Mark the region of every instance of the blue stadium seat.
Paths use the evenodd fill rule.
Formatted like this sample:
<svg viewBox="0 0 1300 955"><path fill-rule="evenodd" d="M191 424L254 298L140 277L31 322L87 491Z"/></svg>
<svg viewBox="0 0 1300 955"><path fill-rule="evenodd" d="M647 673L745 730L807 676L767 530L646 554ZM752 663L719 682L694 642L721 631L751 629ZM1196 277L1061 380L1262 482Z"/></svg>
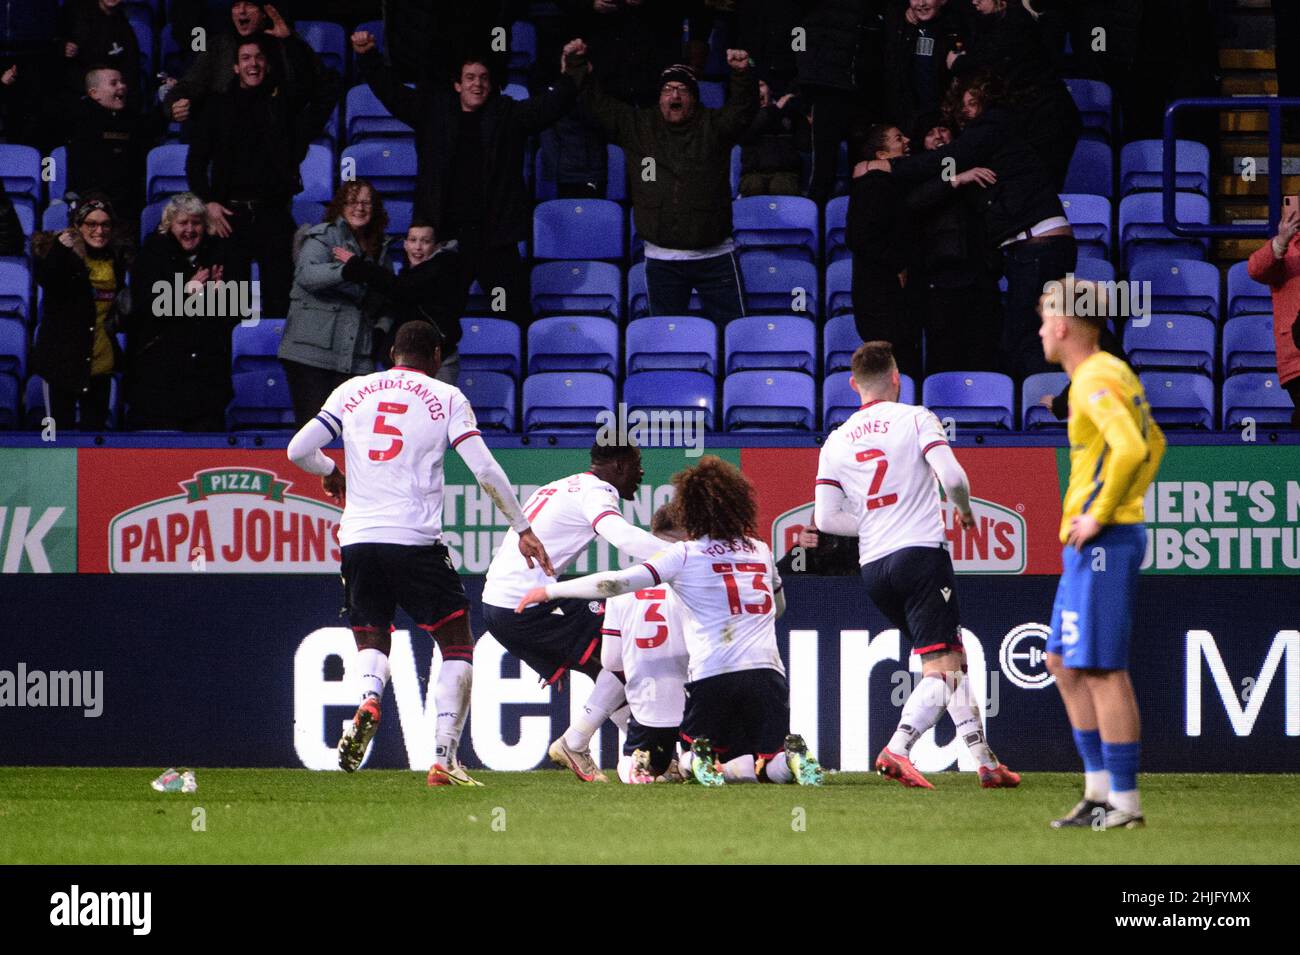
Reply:
<svg viewBox="0 0 1300 955"><path fill-rule="evenodd" d="M648 316L650 312L646 278L646 265L643 259L628 270L628 315L634 319ZM687 315L703 315L702 303L697 291L692 290L687 309Z"/></svg>
<svg viewBox="0 0 1300 955"><path fill-rule="evenodd" d="M1112 255L1111 203L1104 196L1085 194L1060 194L1060 199L1067 218L1071 223L1078 246L1080 256L1108 260Z"/></svg>
<svg viewBox="0 0 1300 955"><path fill-rule="evenodd" d="M35 230L36 222L36 201L26 197L11 197L15 212L21 229L25 236L30 237Z"/></svg>
<svg viewBox="0 0 1300 955"><path fill-rule="evenodd" d="M38 150L29 146L4 143L0 145L0 180L3 184L3 191L12 196L24 196L39 202L42 187L41 172L41 156Z"/></svg>
<svg viewBox="0 0 1300 955"><path fill-rule="evenodd" d="M1213 430L1215 397L1212 379L1204 375L1188 372L1146 372L1139 374L1153 416L1162 429L1198 429Z"/></svg>
<svg viewBox="0 0 1300 955"><path fill-rule="evenodd" d="M47 231L60 231L68 226L68 216L69 208L67 204L61 200L53 203L46 208L42 215L41 228Z"/></svg>
<svg viewBox="0 0 1300 955"><path fill-rule="evenodd" d="M989 372L966 372L956 371L929 375L924 381L922 404L941 419L951 418L961 427L1008 430L1014 427L1014 384L1007 375Z"/></svg>
<svg viewBox="0 0 1300 955"><path fill-rule="evenodd" d="M733 229L736 244L739 249L781 249L790 251L805 257L811 262L816 262L820 253L818 207L814 201L800 196L773 196L761 195L733 199L732 210Z"/></svg>
<svg viewBox="0 0 1300 955"><path fill-rule="evenodd" d="M615 144L607 144L607 170L606 199L619 202L626 202L628 198L627 182L626 159L623 149ZM632 217L628 215L629 223Z"/></svg>
<svg viewBox="0 0 1300 955"><path fill-rule="evenodd" d="M291 212L297 226L318 224L322 222L326 207L325 203L314 201L293 200Z"/></svg>
<svg viewBox="0 0 1300 955"><path fill-rule="evenodd" d="M263 319L254 324L238 324L232 331L232 372L236 374L247 372L273 373L282 370L277 355L285 324L284 319Z"/></svg>
<svg viewBox="0 0 1300 955"><path fill-rule="evenodd" d="M1215 265L1204 261L1177 259L1138 262L1130 269L1129 278L1131 282L1150 282L1151 300L1149 304L1153 313L1178 313L1203 315L1217 322L1220 316L1219 299L1220 272Z"/></svg>
<svg viewBox="0 0 1300 955"><path fill-rule="evenodd" d="M173 77L181 77L185 72L191 61L188 50L183 51L177 42L173 32L173 24L169 24L161 31L160 48L160 63L162 71Z"/></svg>
<svg viewBox="0 0 1300 955"><path fill-rule="evenodd" d="M404 238L414 215L414 203L408 200L395 200L385 201L384 206L388 219L388 224L386 228L386 236Z"/></svg>
<svg viewBox="0 0 1300 955"><path fill-rule="evenodd" d="M1123 334L1123 345L1130 365L1137 371L1158 370L1196 371L1208 375L1213 375L1217 330L1214 322L1201 316L1164 313L1149 316L1149 320L1144 326L1131 321Z"/></svg>
<svg viewBox="0 0 1300 955"><path fill-rule="evenodd" d="M853 309L852 294L852 259L847 257L830 263L825 272L826 290L826 313L827 317L846 316L852 318Z"/></svg>
<svg viewBox="0 0 1300 955"><path fill-rule="evenodd" d="M534 313L539 316L555 314L597 314L620 320L622 316L622 284L620 269L611 263L590 261L544 262L533 267L531 275L531 300Z"/></svg>
<svg viewBox="0 0 1300 955"><path fill-rule="evenodd" d="M826 251L826 260L828 265L841 259L852 256L846 244L846 226L848 203L848 196L837 196L828 200L825 207L825 216L823 246Z"/></svg>
<svg viewBox="0 0 1300 955"><path fill-rule="evenodd" d="M627 327L625 345L627 375L652 371L697 371L712 376L716 374L718 362L717 326L711 321L694 315L645 317L633 320Z"/></svg>
<svg viewBox="0 0 1300 955"><path fill-rule="evenodd" d="M67 153L66 146L58 146L51 150L49 158L53 160L52 168L53 178L48 184L48 201L63 200L67 189Z"/></svg>
<svg viewBox="0 0 1300 955"><path fill-rule="evenodd" d="M1081 138L1077 143L1068 168L1063 191L1070 194L1090 194L1109 198L1113 196L1113 156L1109 145L1092 139Z"/></svg>
<svg viewBox="0 0 1300 955"><path fill-rule="evenodd" d="M288 386L282 368L274 371L251 371L232 375L234 398L227 410L227 425L232 430L257 430L293 427L294 418Z"/></svg>
<svg viewBox="0 0 1300 955"><path fill-rule="evenodd" d="M766 315L737 318L728 322L724 330L725 374L748 370L791 370L815 374L817 370L817 340L815 323L806 317L790 315Z"/></svg>
<svg viewBox="0 0 1300 955"><path fill-rule="evenodd" d="M1230 376L1242 372L1275 372L1277 367L1277 358L1272 316L1264 314L1248 314L1230 318L1225 324L1223 330L1223 359L1225 375Z"/></svg>
<svg viewBox="0 0 1300 955"><path fill-rule="evenodd" d="M523 19L517 19L511 24L509 55L506 68L513 75L525 74L536 60L537 52L537 40L536 29L533 24Z"/></svg>
<svg viewBox="0 0 1300 955"><path fill-rule="evenodd" d="M528 373L559 371L592 371L617 376L619 367L619 329L615 322L602 316L556 316L536 320L529 326L527 335Z"/></svg>
<svg viewBox="0 0 1300 955"><path fill-rule="evenodd" d="M1163 186L1163 141L1159 139L1144 139L1130 142L1123 146L1120 155L1120 172L1119 195L1123 197L1135 192L1161 190ZM1210 195L1210 156L1208 148L1200 142L1179 139L1175 143L1175 182L1177 190L1197 192Z"/></svg>
<svg viewBox="0 0 1300 955"><path fill-rule="evenodd" d="M1244 373L1227 378L1223 383L1222 396L1224 429L1236 429L1242 427L1245 418L1251 418L1259 426L1289 428L1294 407L1286 390L1279 384L1276 374L1254 373Z"/></svg>
<svg viewBox="0 0 1300 955"><path fill-rule="evenodd" d="M162 199L147 205L142 211L141 220L141 241L150 234L156 232L161 222L163 210L167 204L168 199Z"/></svg>
<svg viewBox="0 0 1300 955"><path fill-rule="evenodd" d="M1054 430L1064 430L1068 424L1065 419L1057 419L1050 409L1042 406L1039 401L1045 396L1055 397L1069 384L1068 374L1061 372L1045 372L1028 375L1022 384L1021 413L1023 431Z"/></svg>
<svg viewBox="0 0 1300 955"><path fill-rule="evenodd" d="M19 426L22 418L20 408L20 387L18 379L9 374L0 372L0 430L12 430Z"/></svg>
<svg viewBox="0 0 1300 955"><path fill-rule="evenodd" d="M530 95L528 89L525 85L517 83L510 83L501 88L501 94L516 101L522 101L528 99Z"/></svg>
<svg viewBox="0 0 1300 955"><path fill-rule="evenodd" d="M295 21L294 30L320 57L326 67L344 75L346 68L347 43L343 27L337 23L325 21L303 20Z"/></svg>
<svg viewBox="0 0 1300 955"><path fill-rule="evenodd" d="M738 197L742 165L741 156L741 147L737 145L732 147L730 158L730 170L729 174L730 184L730 193L733 198Z"/></svg>
<svg viewBox="0 0 1300 955"><path fill-rule="evenodd" d="M510 375L484 370L466 370L462 352L462 367L458 382L458 386L468 399L474 413L480 429L484 431L513 432L517 430L515 379Z"/></svg>
<svg viewBox="0 0 1300 955"><path fill-rule="evenodd" d="M355 178L368 180L378 192L386 198L391 197L406 199L413 198L417 166L415 146L413 140L389 139L371 139L348 146L342 153L343 160L352 159L355 163Z"/></svg>
<svg viewBox="0 0 1300 955"><path fill-rule="evenodd" d="M539 259L602 259L609 260L623 258L624 209L616 202L600 199L553 199L536 204L533 217L534 256Z"/></svg>
<svg viewBox="0 0 1300 955"><path fill-rule="evenodd" d="M683 370L660 370L633 373L624 380L623 401L628 407L628 411L680 411L689 415L703 410L705 416L705 430L716 431L716 383L713 376L702 372Z"/></svg>
<svg viewBox="0 0 1300 955"><path fill-rule="evenodd" d="M601 411L613 412L616 399L614 379L606 375L592 372L551 372L531 375L525 379L523 386L524 432L545 431L595 431L598 426L597 416Z"/></svg>
<svg viewBox="0 0 1300 955"><path fill-rule="evenodd" d="M1233 264L1228 271L1227 280L1227 317L1231 319L1241 315L1254 314L1272 314L1273 309L1271 288L1251 278L1248 272L1248 262L1242 261Z"/></svg>
<svg viewBox="0 0 1300 955"><path fill-rule="evenodd" d="M861 407L861 399L851 385L851 374L846 370L825 377L822 388L823 430L829 432L840 426ZM916 404L916 390L914 380L909 375L900 375L900 389L899 404Z"/></svg>
<svg viewBox="0 0 1300 955"><path fill-rule="evenodd" d="M392 116L375 95L368 84L360 84L349 89L345 96L346 132L348 143L353 144L370 138L382 138L386 139L413 138L414 132L411 127Z"/></svg>
<svg viewBox="0 0 1300 955"><path fill-rule="evenodd" d="M462 374L469 372L488 372L503 373L512 380L518 380L521 370L521 333L518 325L511 321L499 318L461 318L462 338L458 346Z"/></svg>
<svg viewBox="0 0 1300 955"><path fill-rule="evenodd" d="M721 82L704 80L699 82L699 101L705 108L719 109L725 104L726 94L726 85Z"/></svg>
<svg viewBox="0 0 1300 955"><path fill-rule="evenodd" d="M723 384L724 431L814 430L816 426L815 408L816 400L816 386L811 375L792 371L742 371L725 377Z"/></svg>
<svg viewBox="0 0 1300 955"><path fill-rule="evenodd" d="M125 4L124 13L135 35L139 47L141 75L148 81L154 74L155 53L155 41L153 17L153 11L138 4Z"/></svg>
<svg viewBox="0 0 1300 955"><path fill-rule="evenodd" d="M1076 279L1104 282L1114 281L1116 277L1115 267L1109 260L1088 256L1082 256L1077 261L1074 272Z"/></svg>
<svg viewBox="0 0 1300 955"><path fill-rule="evenodd" d="M27 325L32 317L32 273L25 259L9 257L0 259L0 316L8 317L19 321Z"/></svg>
<svg viewBox="0 0 1300 955"><path fill-rule="evenodd" d="M41 428L41 422L45 415L43 380L39 375L31 375L23 388L23 407L21 427L31 430Z"/></svg>
<svg viewBox="0 0 1300 955"><path fill-rule="evenodd" d="M0 374L13 376L17 380L24 380L26 375L28 347L27 327L20 321L14 318L0 317Z"/></svg>
<svg viewBox="0 0 1300 955"><path fill-rule="evenodd" d="M1138 260L1153 254L1165 258L1184 258L1205 260L1210 242L1205 238L1184 238L1175 236L1163 223L1162 196L1157 193L1138 193L1122 198L1119 208L1119 237L1121 253L1121 268L1132 269ZM1180 192L1175 195L1176 214L1178 221L1184 224L1208 224L1210 220L1210 202L1204 195Z"/></svg>
<svg viewBox="0 0 1300 955"><path fill-rule="evenodd" d="M851 367L852 354L862 343L862 339L858 332L852 315L839 314L829 319L825 324L823 331L823 367L826 374L847 370Z"/></svg>
<svg viewBox="0 0 1300 955"><path fill-rule="evenodd" d="M783 252L763 251L749 251L738 254L747 313L805 314L815 318L819 311L819 284L817 267L811 263ZM795 308L796 304L802 304L804 308Z"/></svg>
<svg viewBox="0 0 1300 955"><path fill-rule="evenodd" d="M188 184L185 168L188 146L183 144L168 144L155 147L149 151L146 161L146 202L150 203L187 190Z"/></svg>
<svg viewBox="0 0 1300 955"><path fill-rule="evenodd" d="M1113 96L1111 89L1107 83L1095 80L1070 78L1065 80L1066 85L1080 112L1083 128L1082 136L1109 143L1112 136Z"/></svg>
<svg viewBox="0 0 1300 955"><path fill-rule="evenodd" d="M334 191L334 174L335 166L332 151L326 146L312 143L300 167L303 189L293 199L327 203L332 199Z"/></svg>

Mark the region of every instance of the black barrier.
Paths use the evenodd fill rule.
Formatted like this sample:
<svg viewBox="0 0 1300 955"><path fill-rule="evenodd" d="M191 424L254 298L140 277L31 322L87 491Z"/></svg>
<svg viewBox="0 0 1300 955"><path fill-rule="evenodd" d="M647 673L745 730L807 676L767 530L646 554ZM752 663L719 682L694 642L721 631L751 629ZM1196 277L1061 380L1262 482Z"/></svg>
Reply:
<svg viewBox="0 0 1300 955"><path fill-rule="evenodd" d="M356 702L342 672L352 639L338 613L342 594L336 577L226 575L0 576L6 635L0 654L0 762L11 765L330 766L336 737ZM1252 577L1148 577L1141 584L1132 670L1144 716L1143 766L1146 771L1300 771L1300 588ZM910 683L906 651L867 602L857 578L787 580L789 610L777 627L790 673L792 720L830 767L863 771L891 733ZM989 740L1006 763L1024 771L1078 769L1059 696L1044 672L1041 650L1056 579L1045 577L963 577L958 583L972 671L985 698ZM526 769L544 762L546 745L567 726L571 693L548 690L492 641L481 641L476 655L474 708L461 753L468 764L498 769ZM385 718L366 765L382 768L428 768L435 714L424 709L433 648L419 631L394 634L393 679L385 698ZM946 718L915 752L922 769L969 768ZM612 766L617 742L609 729L602 735L602 761ZM469 593L476 603L483 579L467 577Z"/></svg>

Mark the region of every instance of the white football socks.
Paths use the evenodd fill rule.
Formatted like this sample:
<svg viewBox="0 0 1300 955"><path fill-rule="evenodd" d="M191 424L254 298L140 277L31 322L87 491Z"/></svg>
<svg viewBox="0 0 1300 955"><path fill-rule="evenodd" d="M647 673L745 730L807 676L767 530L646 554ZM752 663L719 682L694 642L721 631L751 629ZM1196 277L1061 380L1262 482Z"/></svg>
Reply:
<svg viewBox="0 0 1300 955"><path fill-rule="evenodd" d="M767 779L770 783L781 784L793 782L793 776L788 766L785 751L775 754L765 765L765 772Z"/></svg>
<svg viewBox="0 0 1300 955"><path fill-rule="evenodd" d="M1101 770L1085 771L1085 782L1084 799L1096 802L1107 802L1111 795L1110 788L1110 774L1106 769Z"/></svg>
<svg viewBox="0 0 1300 955"><path fill-rule="evenodd" d="M443 658L434 690L434 704L436 708L435 744L435 762L451 770L458 762L457 755L459 743L467 717L471 698L473 672L472 663L462 660L450 660Z"/></svg>
<svg viewBox="0 0 1300 955"><path fill-rule="evenodd" d="M564 734L565 743L573 750L580 751L588 749L592 737L612 714L627 703L624 683L610 671L601 670L596 677L594 688L579 714Z"/></svg>
<svg viewBox="0 0 1300 955"><path fill-rule="evenodd" d="M369 648L358 651L354 661L354 672L358 674L357 680L361 702L365 702L368 696L373 695L381 700L390 674L390 663L387 655L378 649Z"/></svg>
<svg viewBox="0 0 1300 955"><path fill-rule="evenodd" d="M733 759L723 764L723 776L727 783L754 783L758 782L755 765L755 759L753 755L745 755Z"/></svg>
<svg viewBox="0 0 1300 955"><path fill-rule="evenodd" d="M1116 809L1123 810L1135 814L1140 814L1140 805L1139 790L1135 789L1124 792L1109 791L1108 802Z"/></svg>
<svg viewBox="0 0 1300 955"><path fill-rule="evenodd" d="M970 681L966 674L958 672L953 674L955 688L947 706L947 711L955 724L958 737L962 739L974 758L985 768L994 769L1000 764L988 744L981 721L977 703L973 697Z"/></svg>
<svg viewBox="0 0 1300 955"><path fill-rule="evenodd" d="M921 679L905 702L899 724L888 745L889 751L907 758L917 739L937 723L944 713L952 694L951 684L941 675L932 675Z"/></svg>
<svg viewBox="0 0 1300 955"><path fill-rule="evenodd" d="M631 712L629 705L623 705L610 714L609 720L613 722L622 734L626 735L628 722Z"/></svg>

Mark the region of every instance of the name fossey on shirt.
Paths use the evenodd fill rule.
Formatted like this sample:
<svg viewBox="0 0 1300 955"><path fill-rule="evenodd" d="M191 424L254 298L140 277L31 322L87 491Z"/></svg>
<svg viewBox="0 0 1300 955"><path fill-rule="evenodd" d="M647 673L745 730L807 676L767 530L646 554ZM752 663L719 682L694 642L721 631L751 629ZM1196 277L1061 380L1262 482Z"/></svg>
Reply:
<svg viewBox="0 0 1300 955"><path fill-rule="evenodd" d="M28 670L25 662L18 662L16 671L0 670L0 707L81 707L86 718L98 718L103 712L103 671L54 671Z"/></svg>

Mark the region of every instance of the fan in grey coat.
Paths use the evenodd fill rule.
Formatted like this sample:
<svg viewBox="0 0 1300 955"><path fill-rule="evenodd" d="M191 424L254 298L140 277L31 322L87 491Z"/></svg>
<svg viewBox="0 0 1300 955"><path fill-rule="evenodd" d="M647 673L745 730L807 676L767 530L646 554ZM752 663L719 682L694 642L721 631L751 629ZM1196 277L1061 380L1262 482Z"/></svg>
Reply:
<svg viewBox="0 0 1300 955"><path fill-rule="evenodd" d="M299 427L318 413L323 397L348 378L373 372L372 345L374 326L366 286L343 279L344 264L333 257L333 247L342 247L358 255L364 254L347 222L341 216L334 221L315 225L300 233L302 244L297 256L288 316L278 354L284 364Z"/></svg>

